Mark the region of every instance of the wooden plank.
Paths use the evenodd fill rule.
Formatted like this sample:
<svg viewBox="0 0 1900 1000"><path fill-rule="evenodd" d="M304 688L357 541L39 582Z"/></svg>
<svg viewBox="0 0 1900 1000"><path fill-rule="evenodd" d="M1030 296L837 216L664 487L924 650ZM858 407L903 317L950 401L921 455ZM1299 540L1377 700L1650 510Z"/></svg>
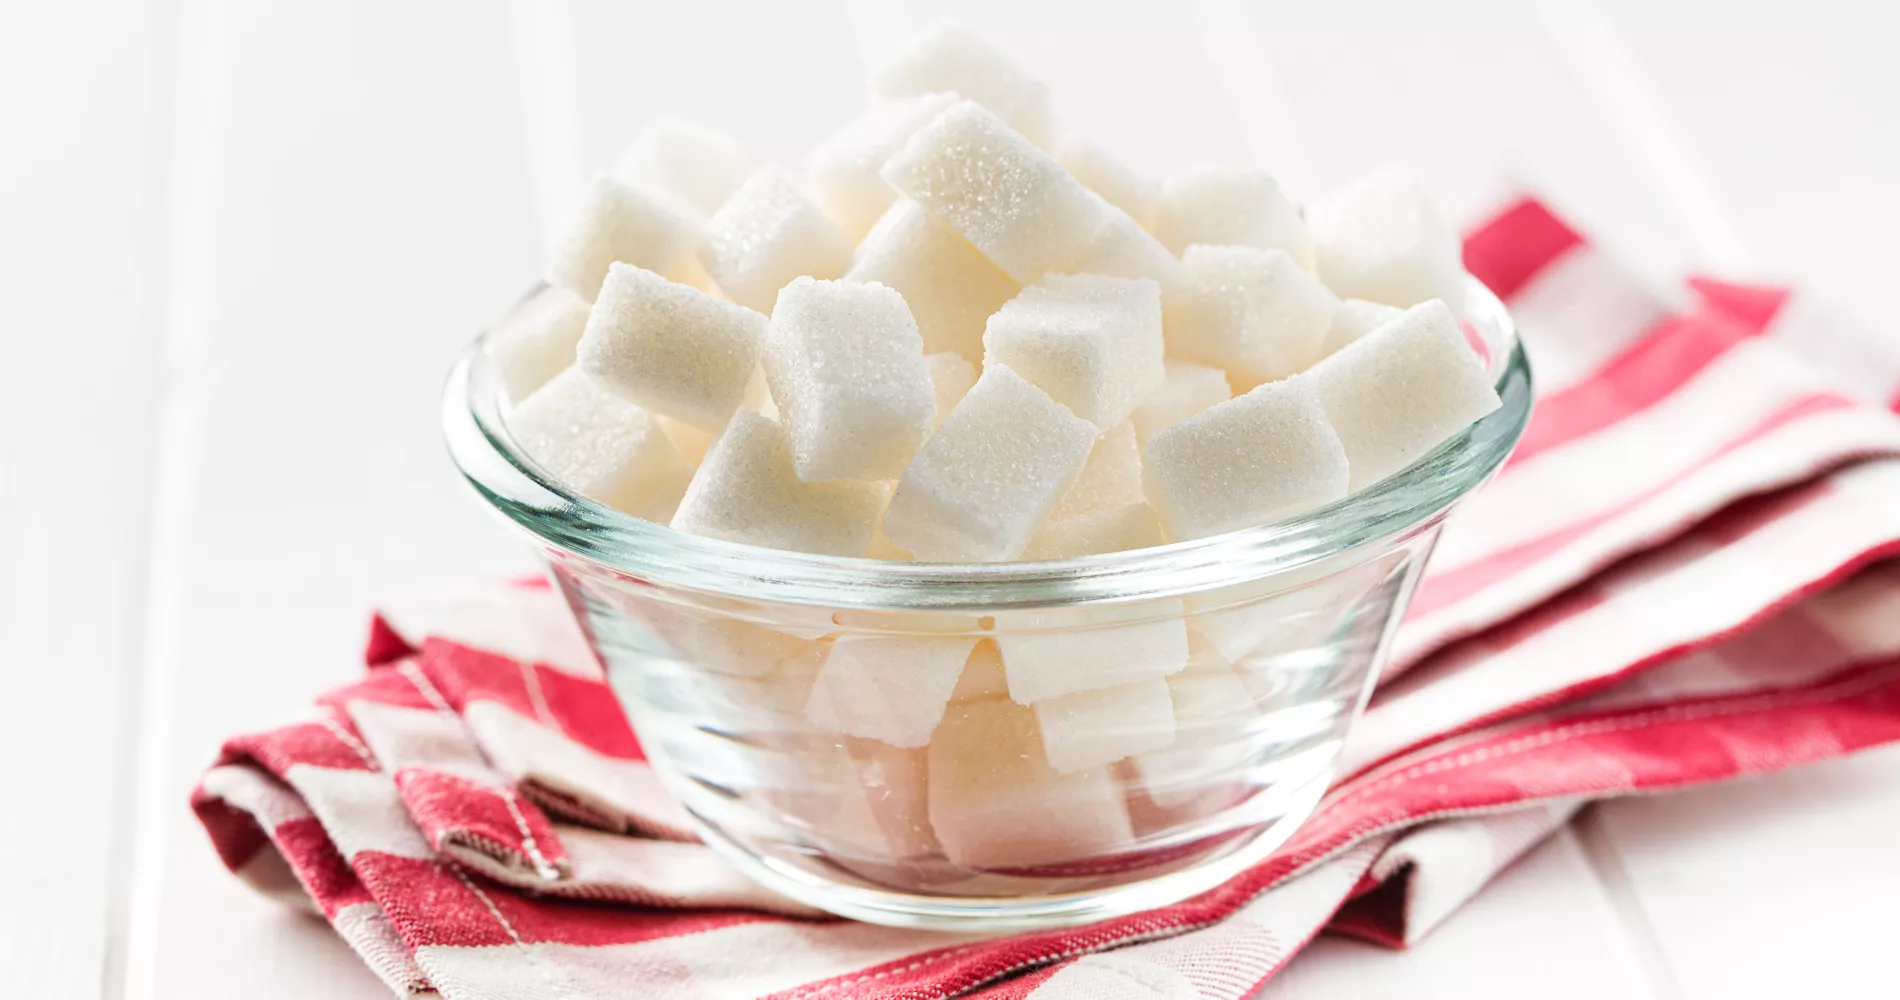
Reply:
<svg viewBox="0 0 1900 1000"><path fill-rule="evenodd" d="M174 220L186 260L168 291L179 379L169 410L153 580L160 582L147 654L139 783L150 792L139 818L140 862L132 874L126 993L133 997L376 996L382 988L307 920L287 921L228 882L184 806L184 796L224 735L294 716L314 693L357 674L365 610L380 593L519 570L529 558L459 483L440 446L435 411L442 377L458 348L538 271L500 4L442 1L393 7L366 2L300 7L203 2L185 5L179 36L189 79L180 113L210 123L184 131L179 161L192 163L197 203Z"/></svg>
<svg viewBox="0 0 1900 1000"><path fill-rule="evenodd" d="M1750 256L1768 274L1794 278L1889 328L1891 274L1900 262L1891 234L1900 228L1900 199L1893 196L1893 179L1900 174L1900 64L1891 55L1900 38L1900 5L1833 0L1790 7L1742 2L1724 5L1718 17L1699 5L1613 0L1605 5L1654 94L1660 113L1675 124L1686 150L1718 199Z"/></svg>
<svg viewBox="0 0 1900 1000"><path fill-rule="evenodd" d="M1893 833L1900 828L1900 748L1885 749L1752 781L1701 789L1667 797L1631 799L1602 807L1600 821L1685 999L1744 996L1856 996L1891 980L1891 900L1900 889L1900 856L1893 851Z"/></svg>
<svg viewBox="0 0 1900 1000"><path fill-rule="evenodd" d="M0 995L53 999L97 997L108 956L124 748L119 738L130 699L124 697L138 640L150 473L150 417L162 378L151 315L157 274L158 168L163 156L163 20L158 2L128 0L100 5L7 5L0 9L0 121L7 122L6 154L0 157L0 289L6 302L7 387L0 397L0 636L6 641L7 694L0 702L0 760L8 761L8 806L0 811L0 846L10 861L0 873Z"/></svg>
<svg viewBox="0 0 1900 1000"><path fill-rule="evenodd" d="M1638 960L1618 929L1616 912L1596 882L1593 872L1572 834L1565 830L1527 855L1423 941L1405 951L1396 951L1345 938L1321 937L1257 994L1262 1000L1436 996L1577 998L1656 996Z"/></svg>

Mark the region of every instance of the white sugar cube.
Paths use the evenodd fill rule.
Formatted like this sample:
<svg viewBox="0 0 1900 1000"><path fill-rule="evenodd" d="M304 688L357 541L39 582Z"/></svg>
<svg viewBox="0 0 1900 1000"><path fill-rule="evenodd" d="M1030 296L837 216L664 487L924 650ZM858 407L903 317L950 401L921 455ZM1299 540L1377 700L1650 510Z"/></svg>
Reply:
<svg viewBox="0 0 1900 1000"><path fill-rule="evenodd" d="M886 164L880 175L895 189L950 226L1015 280L1026 284L1063 267L1080 255L1094 240L1104 223L1103 202L1079 183L1052 158L979 105L966 101L951 107L919 131Z"/></svg>
<svg viewBox="0 0 1900 1000"><path fill-rule="evenodd" d="M1006 561L1018 557L1084 466L1097 434L1093 425L1079 418L1004 365L988 365L977 382L905 469L884 521L884 530L894 542L928 561Z"/></svg>
<svg viewBox="0 0 1900 1000"><path fill-rule="evenodd" d="M1326 357L1375 329L1402 316L1404 312L1402 308L1356 299L1343 300L1317 354L1320 359Z"/></svg>
<svg viewBox="0 0 1900 1000"><path fill-rule="evenodd" d="M1280 660L1327 648L1330 636L1368 591L1381 584L1391 566L1374 561L1342 569L1336 566L1302 572L1296 580L1275 579L1200 593L1186 599L1191 637L1240 671L1244 682L1268 686Z"/></svg>
<svg viewBox="0 0 1900 1000"><path fill-rule="evenodd" d="M571 368L554 377L515 408L508 418L508 429L524 451L564 484L589 498L643 518L666 523L692 472L649 412L621 398L582 371Z"/></svg>
<svg viewBox="0 0 1900 1000"><path fill-rule="evenodd" d="M1464 275L1460 243L1454 231L1444 223L1416 179L1403 170L1392 169L1371 176L1307 206L1306 218L1316 245L1319 274L1340 298L1356 298L1405 308L1434 298L1443 299L1456 314L1462 303Z"/></svg>
<svg viewBox="0 0 1900 1000"><path fill-rule="evenodd" d="M1133 836L1125 806L1107 768L1062 775L1050 766L1044 754L1035 710L1004 700L985 700L950 706L930 746L928 757L930 823L949 861L971 868L1014 867L1075 861L1128 848Z"/></svg>
<svg viewBox="0 0 1900 1000"><path fill-rule="evenodd" d="M615 166L614 175L632 184L674 200L675 204L702 218L712 215L756 168L756 158L742 143L728 135L699 125L670 117L661 117L651 120L626 149Z"/></svg>
<svg viewBox="0 0 1900 1000"><path fill-rule="evenodd" d="M1174 711L1175 742L1165 748L1142 753L1132 761L1148 798L1161 808L1179 808L1210 800L1225 801L1233 798L1234 762L1245 745L1249 727L1258 718L1252 694L1233 667L1219 662L1194 666L1167 679L1166 683Z"/></svg>
<svg viewBox="0 0 1900 1000"><path fill-rule="evenodd" d="M1140 453L1132 421L1124 421L1098 438L1083 469L1051 516L1055 522L1121 507L1144 500Z"/></svg>
<svg viewBox="0 0 1900 1000"><path fill-rule="evenodd" d="M1163 350L1161 292L1155 281L1090 275L1052 275L1027 288L989 319L984 337L985 366L1004 364L1097 428L1109 429L1126 420L1137 404L1161 382Z"/></svg>
<svg viewBox="0 0 1900 1000"><path fill-rule="evenodd" d="M1164 677L1183 668L1190 658L1182 602L1164 599L1133 604L1040 611L1009 611L996 615L997 640L1006 668L1010 697L1020 704L1030 704L1079 692Z"/></svg>
<svg viewBox="0 0 1900 1000"><path fill-rule="evenodd" d="M1133 412L1132 419L1138 441L1144 448L1157 433L1233 396L1225 375L1221 370L1186 361L1168 359L1165 364L1164 378L1160 386Z"/></svg>
<svg viewBox="0 0 1900 1000"><path fill-rule="evenodd" d="M1252 696L1240 676L1240 672L1215 649L1196 640L1191 642L1195 655L1191 666L1167 678L1176 726L1177 738L1194 738L1194 742L1205 742L1206 737L1232 738L1235 729L1243 727L1257 716Z"/></svg>
<svg viewBox="0 0 1900 1000"><path fill-rule="evenodd" d="M622 263L654 271L668 277L684 279L693 253L703 236L699 225L662 198L610 177L598 177L592 182L549 263L545 274L549 284L568 289L587 301L593 301L612 263Z"/></svg>
<svg viewBox="0 0 1900 1000"><path fill-rule="evenodd" d="M1155 280L1164 292L1171 292L1186 282L1186 271L1181 261L1124 211L1104 201L1099 206L1104 220L1096 235L1080 254L1059 269L1063 273L1104 275L1127 278L1150 278Z"/></svg>
<svg viewBox="0 0 1900 1000"><path fill-rule="evenodd" d="M884 285L797 278L779 292L764 346L763 361L770 391L791 440L795 469L804 480L894 480L930 432L935 414L935 394L918 330L901 295Z"/></svg>
<svg viewBox="0 0 1900 1000"><path fill-rule="evenodd" d="M1048 146L1054 133L1053 101L1047 86L1018 67L1011 59L973 34L955 25L940 24L923 34L899 56L876 71L869 82L872 96L884 100L937 92L953 92L988 109L1038 146Z"/></svg>
<svg viewBox="0 0 1900 1000"><path fill-rule="evenodd" d="M951 696L951 703L956 704L979 700L1003 697L1007 695L1007 678L999 650L993 640L986 639L979 642L971 652Z"/></svg>
<svg viewBox="0 0 1900 1000"><path fill-rule="evenodd" d="M663 416L659 418L663 430L683 457L695 467L700 463L715 437L715 432Z"/></svg>
<svg viewBox="0 0 1900 1000"><path fill-rule="evenodd" d="M1078 136L1067 136L1056 147L1056 158L1079 182L1125 213L1144 228L1151 224L1160 193L1160 186L1152 180L1129 169L1100 147Z"/></svg>
<svg viewBox="0 0 1900 1000"><path fill-rule="evenodd" d="M1315 508L1346 495L1349 474L1346 453L1309 378L1303 377L1264 384L1241 396L1216 405L1155 435L1144 453L1145 491L1172 540L1183 541L1251 527Z"/></svg>
<svg viewBox="0 0 1900 1000"><path fill-rule="evenodd" d="M574 364L576 346L588 316L589 304L567 289L549 286L542 289L516 307L484 340L485 348L494 363L510 402L519 403L563 370Z"/></svg>
<svg viewBox="0 0 1900 1000"><path fill-rule="evenodd" d="M876 740L898 747L921 747L929 743L974 646L975 638L849 634L837 638L819 671L807 708L807 718L821 729Z"/></svg>
<svg viewBox="0 0 1900 1000"><path fill-rule="evenodd" d="M616 392L646 408L711 432L722 428L731 412L745 401L756 369L767 320L764 316L643 269L616 263L610 270L577 348L578 365Z"/></svg>
<svg viewBox="0 0 1900 1000"><path fill-rule="evenodd" d="M824 643L741 620L716 616L697 609L681 609L676 612L669 608L665 612L642 615L668 643L674 655L695 670L737 677L764 678L777 672L794 673L801 671L794 662L809 659L814 669L828 647ZM796 706L802 711L803 699Z"/></svg>
<svg viewBox="0 0 1900 1000"><path fill-rule="evenodd" d="M869 548L865 554L867 558L895 561L914 561L915 555L893 542L880 530L873 538Z"/></svg>
<svg viewBox="0 0 1900 1000"><path fill-rule="evenodd" d="M941 423L974 385L978 376L976 366L960 354L949 352L929 354L925 359L931 381L935 400L936 414L932 423L933 429Z"/></svg>
<svg viewBox="0 0 1900 1000"><path fill-rule="evenodd" d="M778 406L771 396L761 367L757 372L753 383L749 383L746 407L775 422L779 422L781 416Z"/></svg>
<svg viewBox="0 0 1900 1000"><path fill-rule="evenodd" d="M685 493L670 526L682 532L774 548L843 556L864 556L890 494L887 484L844 481L808 483L797 478L785 429L774 422L741 407L714 442Z"/></svg>
<svg viewBox="0 0 1900 1000"><path fill-rule="evenodd" d="M777 661L755 676L704 668L694 662L682 667L644 671L644 678L627 678L632 684L643 684L649 692L642 697L720 720L722 725L760 735L809 735L812 729L804 717L804 709L826 645L814 642L810 654ZM609 675L618 680L636 671L612 671ZM694 648L675 645L676 651Z"/></svg>
<svg viewBox="0 0 1900 1000"><path fill-rule="evenodd" d="M913 201L900 200L886 212L858 247L846 280L883 283L904 295L929 353L954 352L974 362L982 359L982 335L987 318L1020 291L1021 286L947 225L934 219Z"/></svg>
<svg viewBox="0 0 1900 1000"><path fill-rule="evenodd" d="M1315 245L1305 223L1269 175L1250 168L1210 168L1187 171L1169 177L1162 187L1152 231L1173 253L1182 254L1193 244L1232 245L1285 251L1297 265L1311 273L1315 267Z"/></svg>
<svg viewBox="0 0 1900 1000"><path fill-rule="evenodd" d="M1158 678L1087 691L1035 703L1047 762L1059 773L1071 773L1100 767L1130 756L1155 751L1171 744L1175 737L1175 719L1167 680Z"/></svg>
<svg viewBox="0 0 1900 1000"><path fill-rule="evenodd" d="M939 91L875 103L832 137L817 145L806 158L806 177L814 200L849 238L861 239L896 200L897 194L878 174L884 164L916 131L960 99L955 94Z"/></svg>
<svg viewBox="0 0 1900 1000"><path fill-rule="evenodd" d="M941 851L928 820L928 784L927 751L922 748L896 748L875 740L846 739L842 744L853 765L856 782L842 790L851 798L851 811L856 812L859 804L878 835L866 842L875 856L894 859L918 858Z"/></svg>
<svg viewBox="0 0 1900 1000"><path fill-rule="evenodd" d="M1063 559L1159 546L1166 542L1154 509L1147 502L1135 502L1127 505L1051 522L1038 532L1024 552L1023 558L1030 560Z"/></svg>
<svg viewBox="0 0 1900 1000"><path fill-rule="evenodd" d="M826 279L841 277L850 266L853 247L849 238L819 209L809 201L781 171L770 167L754 174L732 194L707 223L705 243L699 250L701 264L731 300L764 313L770 311L779 289L800 275Z"/></svg>
<svg viewBox="0 0 1900 1000"><path fill-rule="evenodd" d="M1350 489L1358 490L1402 469L1501 404L1483 363L1469 346L1458 323L1443 302L1430 301L1407 310L1403 316L1376 329L1317 364L1303 379L1311 385L1350 461Z"/></svg>
<svg viewBox="0 0 1900 1000"><path fill-rule="evenodd" d="M1297 266L1285 252L1238 246L1194 245L1183 257L1187 283L1167 300L1166 335L1168 352L1222 369L1237 392L1299 372L1312 363L1339 307L1336 297L1319 280Z"/></svg>

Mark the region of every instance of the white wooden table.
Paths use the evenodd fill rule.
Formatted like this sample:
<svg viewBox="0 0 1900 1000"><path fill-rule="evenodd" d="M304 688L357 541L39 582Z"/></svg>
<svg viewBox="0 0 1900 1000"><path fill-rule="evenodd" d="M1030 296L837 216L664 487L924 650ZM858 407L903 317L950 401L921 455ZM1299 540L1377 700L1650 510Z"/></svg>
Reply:
<svg viewBox="0 0 1900 1000"><path fill-rule="evenodd" d="M289 715L312 694L354 674L364 608L380 593L526 566L526 555L465 496L437 442L435 392L455 349L529 281L575 185L655 111L671 111L731 130L788 162L856 105L865 53L950 10L1040 70L1056 86L1063 120L1146 171L1257 158L1302 196L1396 157L1407 158L1461 217L1495 196L1501 165L1658 276L1695 266L1800 281L1871 321L1890 316L1900 228L1900 4L1510 0L1295 2L705 2L461 0L263 4L223 0L104 0L0 6L0 634L9 661L0 724L9 787L0 821L0 995L41 1000L379 997L382 989L320 924L251 897L221 872L183 801L223 734ZM1746 784L1608 806L1545 846L1415 951L1396 953L1324 939L1264 991L1267 996L1862 996L1891 990L1891 899L1900 896L1900 750Z"/></svg>

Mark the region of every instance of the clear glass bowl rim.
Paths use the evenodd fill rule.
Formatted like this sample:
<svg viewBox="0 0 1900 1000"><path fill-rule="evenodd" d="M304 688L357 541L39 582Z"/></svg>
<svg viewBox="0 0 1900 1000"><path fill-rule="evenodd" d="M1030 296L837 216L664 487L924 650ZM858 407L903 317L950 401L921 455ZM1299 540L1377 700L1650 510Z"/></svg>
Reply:
<svg viewBox="0 0 1900 1000"><path fill-rule="evenodd" d="M1504 404L1405 469L1339 501L1283 520L1203 539L1074 559L992 563L902 562L786 551L680 533L595 502L566 488L522 452L506 429L499 378L478 336L458 359L447 380L442 403L443 430L453 462L486 502L540 543L634 579L738 599L869 610L987 613L994 610L1060 607L1176 596L1293 573L1360 547L1407 536L1434 521L1496 472L1515 446L1530 416L1532 391L1529 367L1508 309L1486 287L1467 278L1465 314L1486 337L1493 377Z"/></svg>

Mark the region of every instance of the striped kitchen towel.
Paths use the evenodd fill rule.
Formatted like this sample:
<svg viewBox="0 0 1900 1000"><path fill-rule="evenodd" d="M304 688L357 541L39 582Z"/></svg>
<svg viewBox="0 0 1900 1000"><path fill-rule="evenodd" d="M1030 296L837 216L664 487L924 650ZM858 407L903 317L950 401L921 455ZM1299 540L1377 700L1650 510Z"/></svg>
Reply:
<svg viewBox="0 0 1900 1000"><path fill-rule="evenodd" d="M377 616L364 680L319 698L309 720L230 740L192 801L225 864L264 893L316 909L395 990L466 1000L617 997L1245 997L1324 928L1403 946L1416 940L1588 801L1772 771L1900 739L1900 563L1900 475L1900 341L1871 339L1786 291L1696 280L1674 294L1650 290L1533 200L1524 199L1476 228L1465 244L1468 268L1510 303L1531 348L1541 401L1517 455L1449 524L1401 635L1394 664L1348 747L1349 765L1312 820L1274 857L1217 889L1173 906L1075 929L958 937L827 918L752 885L693 839L682 811L659 788L558 596L541 584L491 585Z"/></svg>

